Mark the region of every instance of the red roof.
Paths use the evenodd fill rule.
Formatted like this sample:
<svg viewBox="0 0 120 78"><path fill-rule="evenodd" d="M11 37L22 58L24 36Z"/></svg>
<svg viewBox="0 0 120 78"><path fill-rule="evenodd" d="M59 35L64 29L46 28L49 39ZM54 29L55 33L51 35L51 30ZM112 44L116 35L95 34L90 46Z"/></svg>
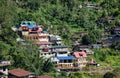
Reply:
<svg viewBox="0 0 120 78"><path fill-rule="evenodd" d="M36 77L38 78L53 78L55 77L44 75L40 76Z"/></svg>
<svg viewBox="0 0 120 78"><path fill-rule="evenodd" d="M87 57L86 53L84 52L74 52L74 56L77 58L83 57L83 58Z"/></svg>
<svg viewBox="0 0 120 78"><path fill-rule="evenodd" d="M22 69L15 69L7 71L10 72L8 73L17 77L23 77L29 75L33 74L32 73L28 71L26 71Z"/></svg>

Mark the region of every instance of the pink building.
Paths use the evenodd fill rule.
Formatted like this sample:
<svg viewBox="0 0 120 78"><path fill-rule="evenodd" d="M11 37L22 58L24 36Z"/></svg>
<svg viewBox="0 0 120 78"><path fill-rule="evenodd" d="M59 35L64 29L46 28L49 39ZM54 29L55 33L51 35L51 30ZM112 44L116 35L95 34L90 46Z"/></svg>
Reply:
<svg viewBox="0 0 120 78"><path fill-rule="evenodd" d="M87 63L86 59L87 55L85 52L74 52L74 54L73 54L75 57L75 67L81 67L79 68L85 67Z"/></svg>

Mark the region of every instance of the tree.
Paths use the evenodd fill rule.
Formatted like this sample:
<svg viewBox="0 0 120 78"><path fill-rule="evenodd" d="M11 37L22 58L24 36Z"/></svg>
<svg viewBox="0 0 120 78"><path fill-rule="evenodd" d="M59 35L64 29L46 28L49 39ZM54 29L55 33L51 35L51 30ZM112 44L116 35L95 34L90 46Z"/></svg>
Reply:
<svg viewBox="0 0 120 78"><path fill-rule="evenodd" d="M11 60L11 55L10 57L9 53L11 46L1 41L0 42L0 59L3 60Z"/></svg>
<svg viewBox="0 0 120 78"><path fill-rule="evenodd" d="M0 13L1 11L0 16L0 24L1 24L3 28L7 28L12 26L15 24L13 23L17 21L14 20L17 20L17 14L16 9L17 11L16 7L17 7L15 3L13 1L9 0L1 0L0 3Z"/></svg>
<svg viewBox="0 0 120 78"><path fill-rule="evenodd" d="M93 44L97 42L102 36L100 32L101 31L95 30L92 31L86 35L85 34L82 38L82 43L85 44Z"/></svg>
<svg viewBox="0 0 120 78"><path fill-rule="evenodd" d="M0 40L1 40L6 43L12 45L12 46L16 44L15 40L16 42L15 38L16 40L17 34L13 31L11 30L11 26L12 28L13 24L14 26L16 21L14 20L17 20L16 6L14 2L10 0L1 0L0 3L0 13L1 11L0 16L0 24L2 28L1 27Z"/></svg>
<svg viewBox="0 0 120 78"><path fill-rule="evenodd" d="M103 77L104 78L113 78L117 76L115 74L111 72L107 72Z"/></svg>
<svg viewBox="0 0 120 78"><path fill-rule="evenodd" d="M35 72L36 75L40 75L44 73L45 72L52 72L54 69L54 65L51 61L49 57L49 59L43 58L45 57L41 57L39 56L40 52L39 49L37 45L30 41L26 41L25 45L20 44L15 48L16 50L15 49L13 54L12 52L12 56L14 60L15 58L15 61L13 65L15 67L20 67L27 70L34 72Z"/></svg>
<svg viewBox="0 0 120 78"><path fill-rule="evenodd" d="M120 50L120 41L116 41L112 43L111 48L116 50Z"/></svg>

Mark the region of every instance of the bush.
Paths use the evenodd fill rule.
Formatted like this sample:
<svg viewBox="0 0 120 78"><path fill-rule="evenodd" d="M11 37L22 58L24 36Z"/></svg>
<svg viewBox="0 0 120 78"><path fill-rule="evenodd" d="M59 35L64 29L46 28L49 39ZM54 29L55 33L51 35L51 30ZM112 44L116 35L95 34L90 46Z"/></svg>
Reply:
<svg viewBox="0 0 120 78"><path fill-rule="evenodd" d="M120 50L120 41L115 41L117 42L113 42L111 46L111 48L116 50Z"/></svg>
<svg viewBox="0 0 120 78"><path fill-rule="evenodd" d="M115 74L111 72L107 72L103 77L104 78L113 78L117 76Z"/></svg>
<svg viewBox="0 0 120 78"><path fill-rule="evenodd" d="M85 78L85 77L84 73L80 72L74 72L76 73L71 73L70 78Z"/></svg>

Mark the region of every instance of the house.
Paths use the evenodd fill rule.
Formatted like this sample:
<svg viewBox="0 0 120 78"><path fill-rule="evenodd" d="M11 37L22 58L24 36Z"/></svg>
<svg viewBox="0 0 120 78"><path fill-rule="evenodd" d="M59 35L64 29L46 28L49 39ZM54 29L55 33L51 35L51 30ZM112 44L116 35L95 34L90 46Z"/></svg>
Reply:
<svg viewBox="0 0 120 78"><path fill-rule="evenodd" d="M100 64L98 64L93 58L89 60L87 64L89 65L100 66Z"/></svg>
<svg viewBox="0 0 120 78"><path fill-rule="evenodd" d="M53 63L57 65L59 63L59 59L56 57L52 57L51 60Z"/></svg>
<svg viewBox="0 0 120 78"><path fill-rule="evenodd" d="M55 56L55 54L51 52L40 52L40 57L50 58L51 57Z"/></svg>
<svg viewBox="0 0 120 78"><path fill-rule="evenodd" d="M54 55L57 56L68 56L69 52L70 53L67 47L68 46L62 45L58 45L60 46L52 46L51 49L52 53L56 54Z"/></svg>
<svg viewBox="0 0 120 78"><path fill-rule="evenodd" d="M42 26L38 25L33 21L22 21L20 25L21 27L20 26L22 34L22 35L26 35L30 32L42 32L43 29Z"/></svg>
<svg viewBox="0 0 120 78"><path fill-rule="evenodd" d="M94 4L86 4L86 7L90 8L94 8L95 7Z"/></svg>
<svg viewBox="0 0 120 78"><path fill-rule="evenodd" d="M73 50L73 51L77 51L75 50L79 51L83 51L87 53L88 54L94 54L94 53L91 49L91 45L87 45L77 44L79 45L74 45Z"/></svg>
<svg viewBox="0 0 120 78"><path fill-rule="evenodd" d="M78 45L73 45L73 52L74 50L78 50L78 51L82 49L91 48L91 46L89 45L84 45L80 43L76 44Z"/></svg>
<svg viewBox="0 0 120 78"><path fill-rule="evenodd" d="M86 59L87 55L85 52L74 52L73 54L75 57L75 67L77 67L81 68L85 67L87 63Z"/></svg>
<svg viewBox="0 0 120 78"><path fill-rule="evenodd" d="M61 45L62 44L62 40L60 36L56 35L56 44Z"/></svg>
<svg viewBox="0 0 120 78"><path fill-rule="evenodd" d="M48 34L44 33L32 32L28 32L28 34L24 35L25 38L38 41L49 41Z"/></svg>
<svg viewBox="0 0 120 78"><path fill-rule="evenodd" d="M20 24L24 32L24 30L27 30L24 28L28 28L26 29L30 28L34 28L36 24L34 21L22 21L21 24Z"/></svg>
<svg viewBox="0 0 120 78"><path fill-rule="evenodd" d="M112 42L111 38L109 38L101 40L102 44L102 47L107 47L111 46Z"/></svg>
<svg viewBox="0 0 120 78"><path fill-rule="evenodd" d="M93 44L92 47L93 48L99 49L102 48L102 44Z"/></svg>
<svg viewBox="0 0 120 78"><path fill-rule="evenodd" d="M120 35L120 26L116 27L112 30L114 34L118 35L119 33Z"/></svg>
<svg viewBox="0 0 120 78"><path fill-rule="evenodd" d="M6 68L10 65L11 65L10 61L1 61L0 64L0 78L8 78L8 68Z"/></svg>
<svg viewBox="0 0 120 78"><path fill-rule="evenodd" d="M94 54L94 51L88 48L81 48L80 51L83 51L87 54Z"/></svg>
<svg viewBox="0 0 120 78"><path fill-rule="evenodd" d="M39 47L41 49L48 47L49 49L53 44L54 43L47 41L49 42L45 41L36 41L36 43Z"/></svg>
<svg viewBox="0 0 120 78"><path fill-rule="evenodd" d="M46 75L42 75L40 76L36 77L38 78L54 78L54 77Z"/></svg>
<svg viewBox="0 0 120 78"><path fill-rule="evenodd" d="M62 44L62 40L60 36L56 35L49 35L49 41L54 43L54 45L61 45Z"/></svg>
<svg viewBox="0 0 120 78"><path fill-rule="evenodd" d="M40 52L40 57L44 57L47 58L55 56L55 53L52 53L50 49L47 47L45 48L43 48Z"/></svg>
<svg viewBox="0 0 120 78"><path fill-rule="evenodd" d="M80 44L79 47L81 49L90 48L92 47L88 45L84 45Z"/></svg>
<svg viewBox="0 0 120 78"><path fill-rule="evenodd" d="M39 41L47 41L48 43L49 40L48 35L50 34L44 33L40 33L38 34L39 38L38 37Z"/></svg>
<svg viewBox="0 0 120 78"><path fill-rule="evenodd" d="M111 36L112 37L111 40L112 42L116 41L120 41L120 34L115 35Z"/></svg>
<svg viewBox="0 0 120 78"><path fill-rule="evenodd" d="M29 32L25 35L23 35L25 39L36 40L38 40L38 36L39 37L37 33L38 32Z"/></svg>
<svg viewBox="0 0 120 78"><path fill-rule="evenodd" d="M51 47L53 43L52 42L42 41L37 41L36 43L39 47L40 52L40 56L47 57L48 58L54 56L56 55L51 52Z"/></svg>
<svg viewBox="0 0 120 78"><path fill-rule="evenodd" d="M68 56L69 52L70 53L67 47L67 46L62 45L60 46L46 45L45 46L45 42L44 45L40 45L40 49L41 51L40 56L50 57L55 56ZM39 43L42 44L44 43Z"/></svg>
<svg viewBox="0 0 120 78"><path fill-rule="evenodd" d="M30 30L34 27L35 27L35 22L29 21L22 21L20 25L21 27L22 35L27 35Z"/></svg>
<svg viewBox="0 0 120 78"><path fill-rule="evenodd" d="M74 67L73 62L74 64L74 58L75 60L74 56L70 55L72 56L57 56L57 58L59 61L57 65L57 68L61 70L63 70L66 69L64 70L69 69L73 69Z"/></svg>
<svg viewBox="0 0 120 78"><path fill-rule="evenodd" d="M13 69L8 71L9 73L9 78L33 78L34 76L34 74L32 72L26 71L22 69L18 69L20 68L17 69Z"/></svg>

